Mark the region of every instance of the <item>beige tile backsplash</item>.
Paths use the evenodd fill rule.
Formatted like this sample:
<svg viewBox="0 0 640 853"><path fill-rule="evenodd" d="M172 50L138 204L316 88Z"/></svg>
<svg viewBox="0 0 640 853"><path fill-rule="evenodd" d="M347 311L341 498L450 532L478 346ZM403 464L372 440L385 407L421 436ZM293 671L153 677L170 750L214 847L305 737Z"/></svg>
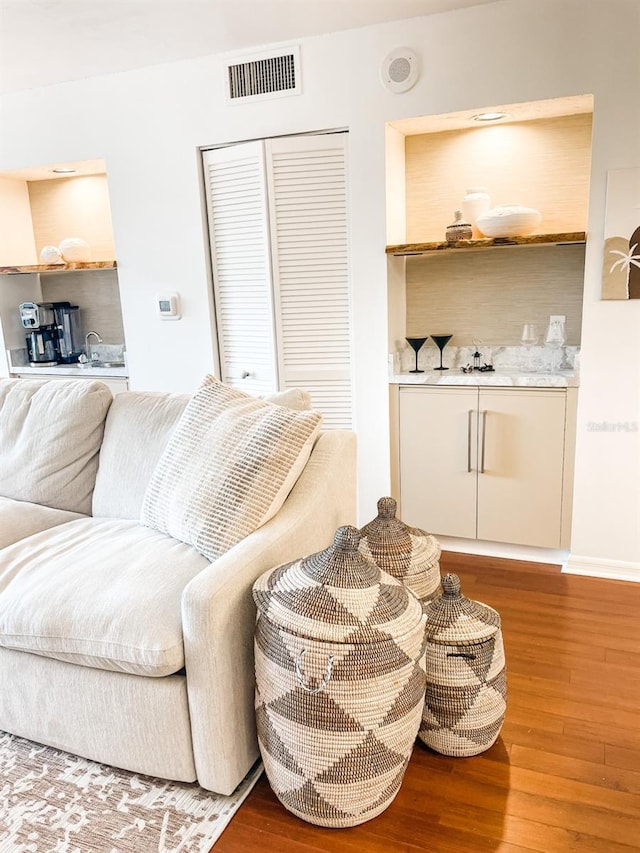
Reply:
<svg viewBox="0 0 640 853"><path fill-rule="evenodd" d="M560 246L506 247L502 249L454 252L407 258L406 269L407 336L453 334L451 346L466 346L476 340L491 346L520 345L523 323L536 323L541 336L545 334L550 314L566 315L566 345L574 346L580 345L584 267L584 245Z"/></svg>
<svg viewBox="0 0 640 853"><path fill-rule="evenodd" d="M79 306L81 327L84 335L90 330L97 331L105 343L125 343L117 270L91 270L68 273L52 273L41 276L42 296L45 302L67 301Z"/></svg>

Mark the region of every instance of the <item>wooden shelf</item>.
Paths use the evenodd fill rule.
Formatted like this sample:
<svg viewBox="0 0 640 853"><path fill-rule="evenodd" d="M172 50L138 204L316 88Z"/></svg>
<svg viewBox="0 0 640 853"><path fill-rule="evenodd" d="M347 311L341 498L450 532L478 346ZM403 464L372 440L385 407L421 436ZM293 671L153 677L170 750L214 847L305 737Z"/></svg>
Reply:
<svg viewBox="0 0 640 853"><path fill-rule="evenodd" d="M105 270L116 269L117 265L115 260L111 261L81 262L72 263L58 264L23 265L15 266L0 266L0 275L16 274L49 273L59 273L86 270Z"/></svg>
<svg viewBox="0 0 640 853"><path fill-rule="evenodd" d="M585 232L569 232L565 233L543 234L505 238L490 238L463 240L454 243L442 242L433 242L391 245L386 247L386 253L398 256L425 255L438 252L453 253L468 250L507 248L517 246L558 245L583 244L587 238Z"/></svg>

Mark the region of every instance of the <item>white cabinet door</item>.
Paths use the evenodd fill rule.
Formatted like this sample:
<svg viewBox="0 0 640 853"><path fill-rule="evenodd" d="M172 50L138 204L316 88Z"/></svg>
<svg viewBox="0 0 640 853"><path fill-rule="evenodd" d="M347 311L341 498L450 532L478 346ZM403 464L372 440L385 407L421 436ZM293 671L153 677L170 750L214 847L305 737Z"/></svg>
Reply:
<svg viewBox="0 0 640 853"><path fill-rule="evenodd" d="M478 516L477 539L554 548L559 548L561 543L562 495L566 393L560 390L479 389L479 435Z"/></svg>
<svg viewBox="0 0 640 853"><path fill-rule="evenodd" d="M561 548L566 392L561 389L436 388L402 386L399 393L400 494L402 519L407 523L440 535L551 548Z"/></svg>
<svg viewBox="0 0 640 853"><path fill-rule="evenodd" d="M271 229L271 243L279 369L281 387L302 387L310 392L313 406L323 412L325 427L352 428L350 301L348 252L346 133L274 138L265 142Z"/></svg>
<svg viewBox="0 0 640 853"><path fill-rule="evenodd" d="M402 386L399 393L400 449L400 494L402 519L406 523L437 534L471 538L476 538L477 425L478 391L476 387L452 388L416 388Z"/></svg>
<svg viewBox="0 0 640 853"><path fill-rule="evenodd" d="M346 133L337 133L261 140L203 152L214 284L214 295L222 380L249 392L267 392L301 386L311 393L312 406L322 412L324 428L352 428L351 324L348 243Z"/></svg>
<svg viewBox="0 0 640 853"><path fill-rule="evenodd" d="M253 142L205 151L203 157L213 277L214 296L221 378L224 383L251 393L267 393L278 389L278 383L269 243L268 212L263 146L261 142Z"/></svg>

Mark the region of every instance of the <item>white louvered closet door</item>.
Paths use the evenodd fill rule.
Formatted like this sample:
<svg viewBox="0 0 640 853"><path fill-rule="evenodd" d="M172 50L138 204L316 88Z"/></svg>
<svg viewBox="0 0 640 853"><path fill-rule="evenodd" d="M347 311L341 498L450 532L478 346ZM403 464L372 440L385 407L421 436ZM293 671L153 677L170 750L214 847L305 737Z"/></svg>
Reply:
<svg viewBox="0 0 640 853"><path fill-rule="evenodd" d="M278 389L278 383L269 243L268 211L263 142L257 141L203 152L204 171L212 262L215 306L222 381L231 386L252 393L267 393Z"/></svg>
<svg viewBox="0 0 640 853"><path fill-rule="evenodd" d="M346 133L275 138L265 141L271 229L271 245L279 374L281 388L300 387L310 392L313 406L324 414L324 428L352 428L351 340L347 202Z"/></svg>

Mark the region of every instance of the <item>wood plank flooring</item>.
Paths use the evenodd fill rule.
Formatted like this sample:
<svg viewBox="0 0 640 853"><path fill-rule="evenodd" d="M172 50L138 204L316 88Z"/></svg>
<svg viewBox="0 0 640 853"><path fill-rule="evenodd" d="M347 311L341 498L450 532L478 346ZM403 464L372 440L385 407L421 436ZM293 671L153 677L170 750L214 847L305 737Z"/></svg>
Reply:
<svg viewBox="0 0 640 853"><path fill-rule="evenodd" d="M264 775L214 847L214 853L239 853L268 850L278 853L416 853L421 850L430 853L629 853L640 850L640 584L564 575L554 566L447 553L441 559L441 569L459 574L465 595L483 601L500 611L507 659L508 709L500 738L489 751L468 759L439 756L417 742L397 799L382 815L356 828L334 830L315 827L288 813L273 794Z"/></svg>

